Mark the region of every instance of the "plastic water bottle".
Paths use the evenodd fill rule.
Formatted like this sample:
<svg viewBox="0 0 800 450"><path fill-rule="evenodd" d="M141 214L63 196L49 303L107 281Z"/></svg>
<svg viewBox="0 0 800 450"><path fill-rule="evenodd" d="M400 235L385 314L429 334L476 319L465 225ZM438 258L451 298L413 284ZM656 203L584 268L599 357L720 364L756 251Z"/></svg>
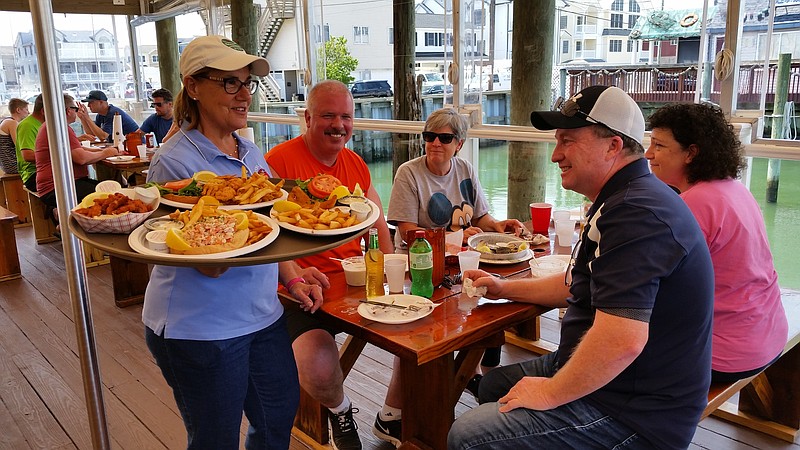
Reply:
<svg viewBox="0 0 800 450"><path fill-rule="evenodd" d="M433 295L434 288L432 283L433 263L433 254L432 247L429 242L425 239L425 231L419 229L415 234L415 240L409 249L410 273L412 281L411 288L411 294L429 298Z"/></svg>
<svg viewBox="0 0 800 450"><path fill-rule="evenodd" d="M385 295L383 280L384 278L384 254L380 251L377 229L372 227L369 231L369 240L368 249L364 257L366 268L366 296L367 298Z"/></svg>

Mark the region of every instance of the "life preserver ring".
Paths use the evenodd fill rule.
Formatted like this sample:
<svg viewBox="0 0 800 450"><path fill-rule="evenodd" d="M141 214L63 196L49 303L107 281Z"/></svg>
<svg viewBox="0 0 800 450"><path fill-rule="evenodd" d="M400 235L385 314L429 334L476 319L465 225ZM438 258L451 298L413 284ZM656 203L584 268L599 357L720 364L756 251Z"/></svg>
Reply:
<svg viewBox="0 0 800 450"><path fill-rule="evenodd" d="M680 25L683 27L689 27L693 25L697 22L699 18L697 14L695 13L689 13L680 21Z"/></svg>

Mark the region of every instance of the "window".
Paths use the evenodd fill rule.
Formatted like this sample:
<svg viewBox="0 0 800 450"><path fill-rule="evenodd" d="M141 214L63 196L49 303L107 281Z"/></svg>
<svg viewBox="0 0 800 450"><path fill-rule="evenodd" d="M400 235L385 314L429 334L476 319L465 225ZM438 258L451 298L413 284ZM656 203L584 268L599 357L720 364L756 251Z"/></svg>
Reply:
<svg viewBox="0 0 800 450"><path fill-rule="evenodd" d="M582 15L578 15L580 16L577 16L577 25L580 26L585 24L586 22L586 17Z"/></svg>
<svg viewBox="0 0 800 450"><path fill-rule="evenodd" d="M611 14L610 27L611 28L622 28L623 26L623 14Z"/></svg>
<svg viewBox="0 0 800 450"><path fill-rule="evenodd" d="M623 0L614 0L611 5L611 10L614 11L623 11Z"/></svg>
<svg viewBox="0 0 800 450"><path fill-rule="evenodd" d="M369 27L364 27L354 26L354 44L369 44Z"/></svg>
<svg viewBox="0 0 800 450"><path fill-rule="evenodd" d="M151 62L153 63L157 63L158 61L158 56L159 55L155 54L151 56Z"/></svg>
<svg viewBox="0 0 800 450"><path fill-rule="evenodd" d="M483 11L480 9L475 9L473 12L473 24L478 26L485 25Z"/></svg>
<svg viewBox="0 0 800 450"><path fill-rule="evenodd" d="M566 29L568 25L568 17L565 15L561 15L560 18L560 29Z"/></svg>
<svg viewBox="0 0 800 450"><path fill-rule="evenodd" d="M638 15L629 15L628 18L628 29L633 29L639 17Z"/></svg>
<svg viewBox="0 0 800 450"><path fill-rule="evenodd" d="M425 32L425 46L436 47L440 47L444 45L443 40L444 42L444 33L437 33Z"/></svg>
<svg viewBox="0 0 800 450"><path fill-rule="evenodd" d="M568 54L569 52L569 41L567 40L563 40L562 43L562 53L564 54Z"/></svg>
<svg viewBox="0 0 800 450"><path fill-rule="evenodd" d="M319 25L314 25L315 34L314 38L317 43L330 41L330 28L328 24L324 24L321 30Z"/></svg>
<svg viewBox="0 0 800 450"><path fill-rule="evenodd" d="M613 39L609 41L609 51L610 53L621 52L622 50L622 40Z"/></svg>
<svg viewBox="0 0 800 450"><path fill-rule="evenodd" d="M637 1L635 0L629 0L629 11L632 12L641 12L640 7Z"/></svg>
<svg viewBox="0 0 800 450"><path fill-rule="evenodd" d="M146 55L140 55L139 58L141 63L146 63Z"/></svg>
<svg viewBox="0 0 800 450"><path fill-rule="evenodd" d="M634 40L632 39L628 39L627 42L627 52L630 53L634 52L635 47L634 44Z"/></svg>
<svg viewBox="0 0 800 450"><path fill-rule="evenodd" d="M389 27L388 32L388 43L389 45L393 45L394 44L393 27Z"/></svg>
<svg viewBox="0 0 800 450"><path fill-rule="evenodd" d="M575 51L577 52L581 52L582 50L582 46L583 42L581 41L576 41L575 46Z"/></svg>

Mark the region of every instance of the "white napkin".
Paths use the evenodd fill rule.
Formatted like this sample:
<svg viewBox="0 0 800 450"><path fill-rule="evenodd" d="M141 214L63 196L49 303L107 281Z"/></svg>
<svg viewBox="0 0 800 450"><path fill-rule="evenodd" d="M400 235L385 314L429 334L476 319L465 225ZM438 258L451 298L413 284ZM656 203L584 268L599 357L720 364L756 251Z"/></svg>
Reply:
<svg viewBox="0 0 800 450"><path fill-rule="evenodd" d="M446 233L445 242L445 255L454 255L458 253L461 249L463 240L463 229L458 231L449 233Z"/></svg>

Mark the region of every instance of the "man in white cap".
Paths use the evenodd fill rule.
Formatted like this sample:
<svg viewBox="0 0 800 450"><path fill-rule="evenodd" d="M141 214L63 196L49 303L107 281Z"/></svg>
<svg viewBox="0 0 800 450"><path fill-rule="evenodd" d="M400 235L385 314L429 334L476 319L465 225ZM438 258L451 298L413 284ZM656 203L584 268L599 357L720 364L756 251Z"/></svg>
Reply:
<svg viewBox="0 0 800 450"><path fill-rule="evenodd" d="M88 108L82 104L79 104L78 116L83 127L85 133L93 135L104 141L112 141L113 127L113 120L115 115L118 114L122 117L122 128L123 136L127 134L138 130L139 126L127 113L118 107L108 103L108 99L105 93L99 90L93 90L81 101L88 104ZM89 114L89 110L97 115L93 122Z"/></svg>
<svg viewBox="0 0 800 450"><path fill-rule="evenodd" d="M525 280L499 280L479 270L466 273L476 286L487 286L488 295L554 307L568 306L562 325L558 351L527 362L494 369L482 379L479 389L480 406L459 417L448 435L448 449L601 448L650 449L688 447L706 403L710 377L713 270L704 237L690 211L675 193L651 174L643 154L644 119L635 101L617 87L591 86L557 106L557 111L532 112L531 121L538 129L555 129L556 143L551 160L559 165L563 187L584 195L593 201L586 225L566 273Z"/></svg>

